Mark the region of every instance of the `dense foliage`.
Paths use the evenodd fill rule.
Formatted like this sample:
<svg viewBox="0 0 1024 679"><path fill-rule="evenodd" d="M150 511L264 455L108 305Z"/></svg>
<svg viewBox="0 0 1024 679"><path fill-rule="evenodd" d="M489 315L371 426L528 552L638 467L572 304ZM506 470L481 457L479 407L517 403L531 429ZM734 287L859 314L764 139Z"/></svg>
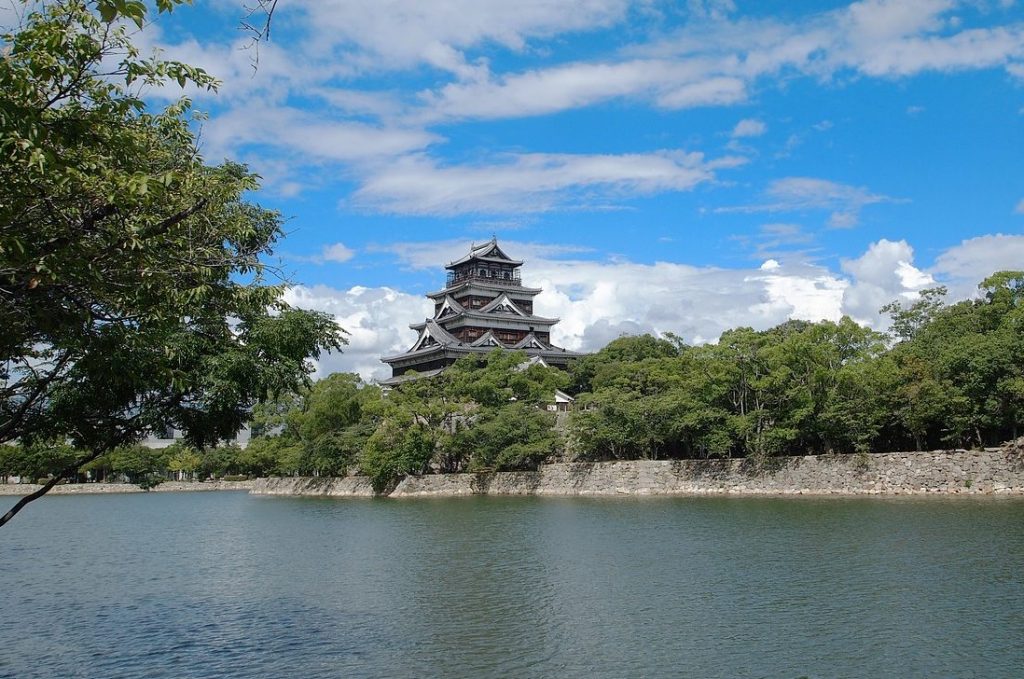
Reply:
<svg viewBox="0 0 1024 679"><path fill-rule="evenodd" d="M762 457L784 454L869 452L910 448L983 446L1016 437L1024 420L1024 272L1000 272L983 281L981 298L944 306L942 287L927 291L907 307L895 303L885 308L893 317L893 337L887 337L844 318L839 323L792 321L761 333L745 327L724 333L717 344L693 347L647 336L622 338L576 364L572 375L581 394L572 432L588 455L598 458L675 457Z"/></svg>
<svg viewBox="0 0 1024 679"><path fill-rule="evenodd" d="M308 359L343 344L339 329L328 315L291 309L281 302L282 288L267 282L264 260L282 233L280 216L245 200L245 194L258 188L258 178L238 163L208 166L199 155L188 99L153 112L142 97L148 87L217 87L214 78L190 65L140 55L128 32L144 25L150 11L142 0L20 0L11 16L19 16L20 25L0 28L0 325L0 443L18 441L25 451L64 449L47 442L68 442L82 452L72 459L39 453L67 463L53 473L55 481L108 451L133 443L149 432L174 426L199 448L233 436L248 418L253 405L271 394L298 389L312 370ZM0 517L0 526L52 485L48 484ZM186 0L156 0L156 11L167 12Z"/></svg>
<svg viewBox="0 0 1024 679"><path fill-rule="evenodd" d="M198 154L189 103L185 98L156 113L149 110L140 94L146 87L185 85L213 88L217 83L203 71L184 64L141 56L129 38L128 27L144 25L148 9L140 0L55 0L21 3L25 14L19 26L0 30L0 187L0 378L0 442L18 440L28 447L51 440L69 441L90 456L135 441L147 432L174 425L199 447L233 436L248 417L253 404L273 392L298 389L311 370L307 359L341 344L338 328L327 315L290 309L281 302L281 286L267 284L263 260L282 233L279 215L246 201L244 195L258 186L257 177L239 164L206 165ZM158 11L168 11L182 0L159 0Z"/></svg>
<svg viewBox="0 0 1024 679"><path fill-rule="evenodd" d="M135 445L117 447L81 469L80 479L141 481L156 476L161 478L204 479L228 476L307 475L311 476L342 475L357 470L369 476L380 489L404 474L437 471L526 469L557 452L563 445L553 426L555 417L542 408L568 377L556 369L533 365L524 368L525 354L496 351L485 357L464 359L437 378L413 381L388 394L350 374L336 373L296 392L289 392L255 407L251 423L254 436L245 449L231 444L197 449L180 442L161 450ZM69 446L39 443L33 446L0 446L0 476L19 476L32 480L57 472L75 453Z"/></svg>

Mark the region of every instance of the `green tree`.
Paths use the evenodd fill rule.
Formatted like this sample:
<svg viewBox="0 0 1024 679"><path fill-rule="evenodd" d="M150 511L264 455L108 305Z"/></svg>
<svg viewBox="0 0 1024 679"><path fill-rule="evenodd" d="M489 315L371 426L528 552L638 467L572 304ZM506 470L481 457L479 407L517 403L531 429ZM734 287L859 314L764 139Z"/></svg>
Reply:
<svg viewBox="0 0 1024 679"><path fill-rule="evenodd" d="M23 445L6 446L6 464L5 475L14 475L29 479L33 482L40 478L54 476L76 459L78 452L71 446L64 443L58 443L53 441L35 440L31 444Z"/></svg>
<svg viewBox="0 0 1024 679"><path fill-rule="evenodd" d="M526 352L495 349L481 357L472 355L461 359L447 369L443 375L443 380L434 383L441 389L440 397L453 401L470 401L485 407L499 406L512 402L518 402L539 405L549 402L553 399L555 390L567 388L568 376L559 369L536 364L529 364Z"/></svg>
<svg viewBox="0 0 1024 679"><path fill-rule="evenodd" d="M469 470L474 471L513 470L532 469L545 459L557 452L561 441L553 427L554 415L525 403L511 403L481 413L472 424L456 432L450 445L461 452L462 456L469 460Z"/></svg>
<svg viewBox="0 0 1024 679"><path fill-rule="evenodd" d="M898 301L894 301L883 307L880 311L890 316L892 322L891 331L898 339L903 340L913 339L922 329L930 323L935 316L944 306L944 299L948 289L943 286L921 290L918 294L918 298L908 306Z"/></svg>
<svg viewBox="0 0 1024 679"><path fill-rule="evenodd" d="M601 369L609 365L630 363L650 358L669 358L675 356L680 351L681 345L677 336L669 335L670 339L661 339L647 334L640 336L624 336L612 341L598 352L578 359L570 366L571 388L574 393L588 392L594 390L593 380Z"/></svg>
<svg viewBox="0 0 1024 679"><path fill-rule="evenodd" d="M141 0L58 0L33 6L21 26L0 36L6 50L0 64L0 314L1 335L0 441L69 440L85 455L56 474L53 483L105 452L172 424L185 432L187 440L200 448L233 435L245 421L253 404L273 393L298 389L308 377L308 358L343 344L339 329L327 315L288 309L281 300L282 287L268 284L263 260L282 233L279 215L244 200L244 194L257 188L257 178L240 165L207 166L198 154L187 99L153 114L138 94L141 86L174 82L212 88L217 84L208 74L185 64L142 57L132 43L123 20L143 25L148 11ZM48 488L25 498L0 519L0 526ZM158 11L170 10L182 0L157 0Z"/></svg>
<svg viewBox="0 0 1024 679"><path fill-rule="evenodd" d="M177 442L166 448L165 452L167 463L167 470L178 475L180 480L194 480L202 465L203 459L199 451L181 442Z"/></svg>

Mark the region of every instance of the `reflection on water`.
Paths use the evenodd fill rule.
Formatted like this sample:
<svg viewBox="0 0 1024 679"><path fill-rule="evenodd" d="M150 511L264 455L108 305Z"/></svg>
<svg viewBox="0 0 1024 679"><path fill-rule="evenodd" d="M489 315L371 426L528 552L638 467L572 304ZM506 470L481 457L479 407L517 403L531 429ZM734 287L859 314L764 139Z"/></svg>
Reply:
<svg viewBox="0 0 1024 679"><path fill-rule="evenodd" d="M0 677L598 677L1020 677L1024 656L1024 501L979 499L821 500L726 498L603 500L519 498L468 498L444 500L328 500L261 498L238 493L52 497L33 505L0 533Z"/></svg>

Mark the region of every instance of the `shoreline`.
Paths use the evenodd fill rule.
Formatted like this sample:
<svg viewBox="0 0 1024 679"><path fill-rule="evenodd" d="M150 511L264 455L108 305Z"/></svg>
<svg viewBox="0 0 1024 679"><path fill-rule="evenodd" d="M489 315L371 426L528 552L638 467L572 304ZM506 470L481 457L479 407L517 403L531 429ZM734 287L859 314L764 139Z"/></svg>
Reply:
<svg viewBox="0 0 1024 679"><path fill-rule="evenodd" d="M136 484L95 482L91 483L60 484L51 489L46 495L111 494L142 493L149 492L197 492L220 491L251 491L254 485L254 480L240 481L217 481L200 482L166 481L147 491ZM2 483L0 487L0 496L25 496L41 488L41 484L18 484Z"/></svg>
<svg viewBox="0 0 1024 679"><path fill-rule="evenodd" d="M880 496L987 496L1024 497L1024 446L1018 443L977 451L961 450L770 458L758 466L745 459L703 460L642 460L595 462L549 463L534 471L410 475L401 478L386 493L375 493L368 477L271 477L242 481L164 482L148 491L129 483L61 484L48 493L56 495L165 492L246 491L253 495L309 497L390 498L456 497L479 495L514 496L530 495L559 497L668 496L835 497ZM24 496L42 487L37 484L0 484L0 496Z"/></svg>
<svg viewBox="0 0 1024 679"><path fill-rule="evenodd" d="M916 452L771 458L758 467L745 460L646 460L599 462L557 463L542 465L538 471L442 474L402 477L389 492L376 494L366 476L332 477L263 478L255 480L251 494L271 496L420 498L482 495L515 496L531 495L564 497L663 496L850 497L863 496L1024 496L1024 456L1017 447L999 449Z"/></svg>

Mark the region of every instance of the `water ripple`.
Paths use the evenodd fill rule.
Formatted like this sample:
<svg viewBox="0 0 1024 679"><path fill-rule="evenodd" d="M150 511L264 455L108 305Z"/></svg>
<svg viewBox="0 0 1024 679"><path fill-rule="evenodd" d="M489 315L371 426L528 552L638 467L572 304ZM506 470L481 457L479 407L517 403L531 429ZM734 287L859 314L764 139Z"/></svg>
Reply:
<svg viewBox="0 0 1024 679"><path fill-rule="evenodd" d="M58 497L36 504L0 534L0 677L464 677L935 677L1019 677L1024 654L1024 502L957 500L779 500L748 498L589 500L475 498L426 501L343 501L253 498L237 493Z"/></svg>

